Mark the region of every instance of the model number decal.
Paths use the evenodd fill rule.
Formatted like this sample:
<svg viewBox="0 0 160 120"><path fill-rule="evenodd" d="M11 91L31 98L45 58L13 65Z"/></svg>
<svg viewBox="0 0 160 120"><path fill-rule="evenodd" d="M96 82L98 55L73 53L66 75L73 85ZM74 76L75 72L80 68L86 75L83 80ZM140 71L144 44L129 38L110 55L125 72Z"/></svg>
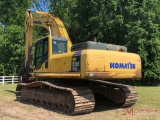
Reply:
<svg viewBox="0 0 160 120"><path fill-rule="evenodd" d="M73 56L72 61L72 71L77 72L81 71L80 70L80 56Z"/></svg>
<svg viewBox="0 0 160 120"><path fill-rule="evenodd" d="M73 54L72 58L71 69L72 72L80 72L80 66L81 56L81 52L83 51L77 51Z"/></svg>

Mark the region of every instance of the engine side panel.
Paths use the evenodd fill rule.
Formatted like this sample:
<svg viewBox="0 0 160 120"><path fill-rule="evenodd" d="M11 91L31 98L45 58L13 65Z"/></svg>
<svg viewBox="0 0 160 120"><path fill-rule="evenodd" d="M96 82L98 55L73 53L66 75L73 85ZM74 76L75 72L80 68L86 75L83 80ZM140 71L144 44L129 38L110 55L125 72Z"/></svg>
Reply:
<svg viewBox="0 0 160 120"><path fill-rule="evenodd" d="M86 50L85 52L84 50L81 56L82 56L81 62L82 60L81 69L81 76L82 78L99 79L113 79L117 78L120 79L137 78L141 78L141 60L139 56L139 55L131 53L119 52L112 51L96 50ZM84 61L86 62L83 62Z"/></svg>

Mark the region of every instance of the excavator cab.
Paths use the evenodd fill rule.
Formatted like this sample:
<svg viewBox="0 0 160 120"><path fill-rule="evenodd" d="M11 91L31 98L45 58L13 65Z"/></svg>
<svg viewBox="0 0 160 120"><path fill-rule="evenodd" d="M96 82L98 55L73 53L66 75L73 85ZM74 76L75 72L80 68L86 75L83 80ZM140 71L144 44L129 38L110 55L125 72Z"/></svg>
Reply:
<svg viewBox="0 0 160 120"><path fill-rule="evenodd" d="M62 37L52 36L53 37L48 36L46 37L45 37L41 39L37 40L37 42L35 44L34 60L34 70L37 70L41 68L43 63L45 63L45 68L48 68L48 62L45 61L48 61L49 57L50 56L63 53L67 53L67 41L66 39ZM51 55L49 54L52 53Z"/></svg>

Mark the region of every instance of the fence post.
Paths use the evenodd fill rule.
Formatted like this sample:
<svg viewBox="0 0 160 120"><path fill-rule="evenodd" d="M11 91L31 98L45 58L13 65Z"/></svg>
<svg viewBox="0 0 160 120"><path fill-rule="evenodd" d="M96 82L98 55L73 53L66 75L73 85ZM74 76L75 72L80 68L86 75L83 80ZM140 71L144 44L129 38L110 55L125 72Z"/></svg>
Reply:
<svg viewBox="0 0 160 120"><path fill-rule="evenodd" d="M22 76L20 76L20 80L17 82L21 83L22 81Z"/></svg>
<svg viewBox="0 0 160 120"><path fill-rule="evenodd" d="M2 81L2 85L4 85L4 77L3 75Z"/></svg>
<svg viewBox="0 0 160 120"><path fill-rule="evenodd" d="M14 76L12 76L12 85L14 82Z"/></svg>

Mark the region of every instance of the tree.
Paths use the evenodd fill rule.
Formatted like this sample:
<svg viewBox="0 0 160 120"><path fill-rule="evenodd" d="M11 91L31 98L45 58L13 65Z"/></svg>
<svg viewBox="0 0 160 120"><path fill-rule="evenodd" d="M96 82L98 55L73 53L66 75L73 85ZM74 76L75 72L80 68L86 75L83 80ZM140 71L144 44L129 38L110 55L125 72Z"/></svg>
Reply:
<svg viewBox="0 0 160 120"><path fill-rule="evenodd" d="M73 43L84 42L82 41L92 40L93 36L97 34L98 41L102 42L115 44L124 45L128 47L128 52L138 53L142 57L143 79L143 83L149 83L153 81L160 82L160 32L160 10L159 6L160 4L159 0L109 0L51 0L47 1L41 0L31 0L23 2L19 2L15 0L1 0L0 3L1 10L0 13L1 16L0 21L1 28L0 29L0 42L2 43L0 46L0 53L3 53L3 58L0 63L6 66L9 62L8 69L14 69L10 67L13 64L15 67L21 60L22 56L21 52L24 50L23 45L24 38L23 37L23 26L26 8L27 10L32 3L32 9L37 10L48 11L61 18L65 25L68 31L70 37ZM38 36L43 30L37 29L34 37ZM18 50L14 53L13 50ZM20 55L20 58L16 57ZM8 59L8 62L4 61ZM17 66L16 69L20 69ZM7 51L6 45L8 49Z"/></svg>
<svg viewBox="0 0 160 120"><path fill-rule="evenodd" d="M0 46L1 50L0 52L1 56L0 63L3 64L6 76L7 75L14 75L12 74L16 75L16 72L17 74L19 68L24 60L22 59L24 55L23 56L24 50L24 42L23 37L24 39L24 34L23 32L24 28L20 26L15 25L11 25L13 26L10 26L6 28L2 31L0 32L4 33L0 36L2 39L0 40L1 44Z"/></svg>
<svg viewBox="0 0 160 120"><path fill-rule="evenodd" d="M73 1L68 0L64 1L54 0L51 5L52 10L58 14L64 22L67 27L68 31L73 43L81 42L83 41L92 40L93 34L98 33L98 41L109 43L124 45L128 47L129 52L137 53L141 56L142 60L143 76L143 80L145 83L149 83L153 81L160 81L160 60L159 56L160 52L159 46L160 36L160 28L159 24L160 18L160 11L159 6L160 2L157 0L152 1L150 0L109 0L88 0L90 1L82 0L71 0Z"/></svg>
<svg viewBox="0 0 160 120"><path fill-rule="evenodd" d="M4 26L9 25L22 25L24 24L25 12L29 7L31 3L31 0L26 0L22 2L23 1L11 0L1 0L0 3L1 10L0 13L0 21Z"/></svg>
<svg viewBox="0 0 160 120"><path fill-rule="evenodd" d="M139 54L141 56L142 60L142 64L143 72L142 70L143 76L143 82L148 83L146 84L155 83L151 81L153 81L158 82L156 81L160 81L160 61L159 57L160 53L159 45L158 43L160 39L160 35L159 26L157 23L157 19L159 21L160 19L156 16L160 16L153 11L154 6L156 6L155 2L153 1L145 1L145 0L141 2L134 0L136 1L130 2L127 3L125 0L125 7L123 7L123 11L122 15L124 16L125 20L125 24L124 26L127 32L126 33L128 34L125 34L125 41L130 40L125 44L128 46L128 50ZM131 4L132 2L132 6L127 4Z"/></svg>
<svg viewBox="0 0 160 120"><path fill-rule="evenodd" d="M20 64L24 61L22 59L24 55L23 56L24 52L24 28L25 10L29 8L31 1L24 1L24 2L13 0L1 0L0 3L1 10L0 13L0 25L3 27L0 27L0 43L1 41L0 48L0 55L1 53L0 60L0 65L3 66L3 67L0 73L1 75L5 73L5 75L16 75L16 74L20 68ZM4 73L3 71L4 69Z"/></svg>

